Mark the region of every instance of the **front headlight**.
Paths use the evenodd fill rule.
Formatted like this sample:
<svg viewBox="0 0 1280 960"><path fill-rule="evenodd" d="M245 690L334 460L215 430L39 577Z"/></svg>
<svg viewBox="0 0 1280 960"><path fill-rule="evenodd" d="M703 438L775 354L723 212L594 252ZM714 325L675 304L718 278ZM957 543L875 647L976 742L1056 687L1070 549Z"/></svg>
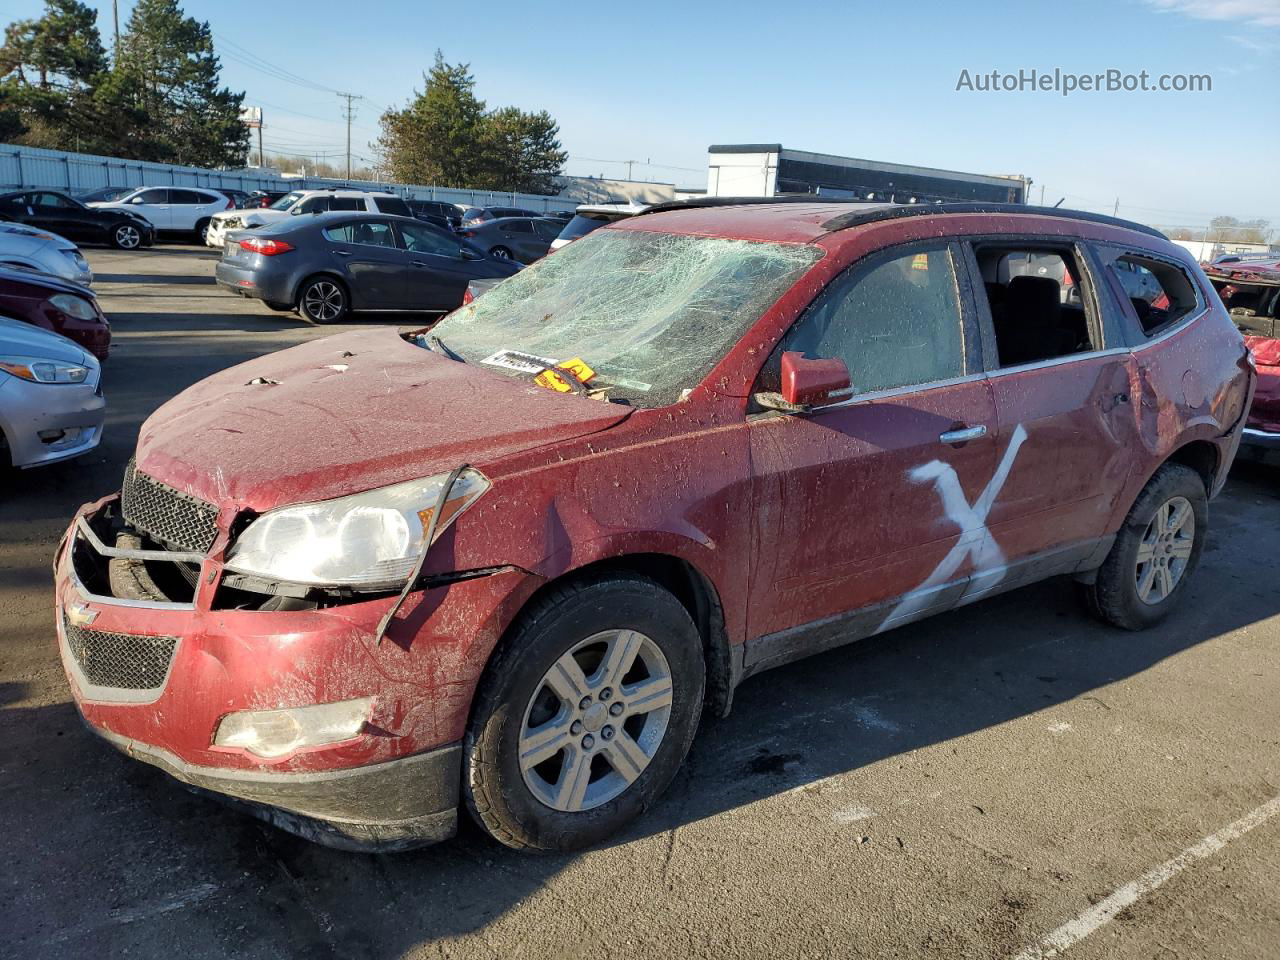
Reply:
<svg viewBox="0 0 1280 960"><path fill-rule="evenodd" d="M370 715L373 697L288 709L237 712L224 716L219 723L214 738L214 745L226 747L240 747L255 755L266 758L279 757L301 748L337 743L354 738L360 734Z"/></svg>
<svg viewBox="0 0 1280 960"><path fill-rule="evenodd" d="M60 311L74 318L85 320L96 319L98 315L92 304L83 298L70 294L59 294L50 298L47 302Z"/></svg>
<svg viewBox="0 0 1280 960"><path fill-rule="evenodd" d="M0 370L29 381L39 383L66 383L75 384L82 383L89 377L90 366L35 357L17 356L0 356Z"/></svg>
<svg viewBox="0 0 1280 960"><path fill-rule="evenodd" d="M270 580L318 586L350 586L367 590L401 586L412 571L423 548L423 540L448 475L443 474L336 499L274 509L253 520L231 549L225 569ZM458 515L489 489L490 482L479 472L468 468L459 475L445 502L436 529L437 538Z"/></svg>

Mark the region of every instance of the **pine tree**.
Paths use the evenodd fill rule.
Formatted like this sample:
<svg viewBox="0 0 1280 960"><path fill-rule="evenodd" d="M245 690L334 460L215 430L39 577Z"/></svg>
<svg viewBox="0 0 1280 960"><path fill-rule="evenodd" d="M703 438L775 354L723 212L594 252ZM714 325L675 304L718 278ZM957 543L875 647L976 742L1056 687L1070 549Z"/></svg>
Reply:
<svg viewBox="0 0 1280 960"><path fill-rule="evenodd" d="M0 129L7 138L42 147L78 149L85 140L94 140L101 125L94 109L93 92L107 68L107 60L96 24L97 12L77 0L48 0L42 17L18 21L8 26L0 55Z"/></svg>
<svg viewBox="0 0 1280 960"><path fill-rule="evenodd" d="M378 144L388 163L392 178L405 182L463 184L472 183L478 174L485 104L474 95L475 82L466 64L452 65L445 62L441 52L437 50L433 67L424 77L424 89L401 111L389 111L381 117L382 134Z"/></svg>
<svg viewBox="0 0 1280 960"><path fill-rule="evenodd" d="M122 141L118 152L134 158L206 166L243 165L248 149L248 131L238 119L244 95L219 86L220 62L214 51L210 26L186 16L175 0L137 0L121 42L119 59L108 81L99 90L99 105L119 112Z"/></svg>

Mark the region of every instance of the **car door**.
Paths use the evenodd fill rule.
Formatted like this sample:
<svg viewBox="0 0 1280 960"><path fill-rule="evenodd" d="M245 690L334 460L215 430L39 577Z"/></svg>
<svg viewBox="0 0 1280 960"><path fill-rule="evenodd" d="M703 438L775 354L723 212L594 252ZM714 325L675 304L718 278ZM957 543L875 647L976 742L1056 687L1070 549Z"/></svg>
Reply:
<svg viewBox="0 0 1280 960"><path fill-rule="evenodd" d="M174 229L169 195L170 191L165 188L148 188L131 197L125 204L127 208L144 217L157 231L168 231Z"/></svg>
<svg viewBox="0 0 1280 960"><path fill-rule="evenodd" d="M523 218L514 218L504 222L502 230L503 240L502 244L510 249L515 259L523 263L528 263L539 258L540 254L536 252L535 244L537 240L531 220Z"/></svg>
<svg viewBox="0 0 1280 960"><path fill-rule="evenodd" d="M378 310L406 309L410 303L408 266L404 252L397 247L396 239L389 222L384 220L360 219L337 224L324 230L323 235L331 244L332 253L344 267L351 284L352 304L355 309Z"/></svg>
<svg viewBox="0 0 1280 960"><path fill-rule="evenodd" d="M986 280L993 272L993 259L1010 250L1032 251L1040 262L1050 257L1063 262L1039 275L1014 276L1007 282L975 283L983 336L995 347L984 352L999 424L997 444L1006 447L1022 439L1019 453L999 499L992 506L989 526L1008 559L1011 581L1023 582L1077 569L1105 548L1104 535L1134 460L1133 451L1139 446L1133 392L1134 360L1118 334L1117 306L1095 280L1092 262L1079 240L1041 237L1009 238L989 237L966 242L974 269ZM1063 300L1056 276L1069 277L1080 296ZM1017 294L1017 286L1027 286L1029 295Z"/></svg>
<svg viewBox="0 0 1280 960"><path fill-rule="evenodd" d="M214 199L211 195L194 190L170 188L169 195L171 212L170 229L183 232L192 231L202 218L216 212L213 207Z"/></svg>
<svg viewBox="0 0 1280 960"><path fill-rule="evenodd" d="M1000 554L987 533L985 517L1000 490L1010 453L995 449L995 408L983 372L972 297L958 246L937 242L896 247L855 264L829 284L786 335L763 368L756 389L766 395L778 389L781 352L795 350L810 357L842 359L849 367L854 393L846 402L787 414L764 409L748 417L754 476L754 543L747 657L749 668L775 664L954 606L980 574L983 587L999 577Z"/></svg>
<svg viewBox="0 0 1280 960"><path fill-rule="evenodd" d="M408 256L411 269L409 277L414 309L453 310L461 304L468 282L483 272L477 269L477 261L464 257L461 245L450 232L427 224L396 222L401 242Z"/></svg>
<svg viewBox="0 0 1280 960"><path fill-rule="evenodd" d="M86 239L84 235L84 225L80 220L75 202L57 193L51 192L41 192L31 195L31 224L58 234L70 240L80 241Z"/></svg>

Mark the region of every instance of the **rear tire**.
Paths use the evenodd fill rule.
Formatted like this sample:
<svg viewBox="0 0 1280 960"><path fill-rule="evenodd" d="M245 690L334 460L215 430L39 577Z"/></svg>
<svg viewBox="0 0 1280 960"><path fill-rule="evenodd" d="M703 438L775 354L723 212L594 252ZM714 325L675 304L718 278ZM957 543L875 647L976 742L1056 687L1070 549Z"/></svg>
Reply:
<svg viewBox="0 0 1280 960"><path fill-rule="evenodd" d="M296 309L305 319L317 324L328 324L342 321L350 313L350 301L345 287L336 279L327 276L311 277L303 283L299 290Z"/></svg>
<svg viewBox="0 0 1280 960"><path fill-rule="evenodd" d="M1133 505L1093 583L1080 585L1081 599L1092 614L1107 623L1129 630L1143 630L1165 618L1175 607L1199 561L1208 529L1207 492L1202 478L1191 467L1167 462L1156 471Z"/></svg>
<svg viewBox="0 0 1280 960"><path fill-rule="evenodd" d="M196 242L202 245L207 245L207 236L209 227L211 222L210 218L206 218L197 222L194 231Z"/></svg>
<svg viewBox="0 0 1280 960"><path fill-rule="evenodd" d="M127 223L117 224L111 228L110 239L111 244L115 249L128 250L137 249L142 243L142 232L137 226Z"/></svg>
<svg viewBox="0 0 1280 960"><path fill-rule="evenodd" d="M490 255L496 259L501 260L513 260L514 258L510 250L503 246L497 246L489 250Z"/></svg>
<svg viewBox="0 0 1280 960"><path fill-rule="evenodd" d="M497 841L514 848L544 852L573 850L602 841L648 809L667 788L687 753L698 724L703 702L705 667L700 636L685 607L657 583L641 576L627 575L557 587L534 603L498 650L481 680L464 743L464 798L473 817Z"/></svg>

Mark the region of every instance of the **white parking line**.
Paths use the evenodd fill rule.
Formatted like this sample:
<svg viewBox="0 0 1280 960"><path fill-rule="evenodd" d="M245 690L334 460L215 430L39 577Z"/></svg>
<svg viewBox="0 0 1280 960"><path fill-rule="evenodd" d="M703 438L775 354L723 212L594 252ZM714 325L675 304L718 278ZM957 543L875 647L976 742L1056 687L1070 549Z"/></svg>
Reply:
<svg viewBox="0 0 1280 960"><path fill-rule="evenodd" d="M1023 950L1013 960L1047 960L1058 955L1112 920L1121 911L1156 889L1185 869L1219 851L1228 843L1242 836L1280 812L1279 795L1229 825L1188 848L1177 856L1153 869L1134 881L1118 889L1108 897L1047 935L1038 943Z"/></svg>

